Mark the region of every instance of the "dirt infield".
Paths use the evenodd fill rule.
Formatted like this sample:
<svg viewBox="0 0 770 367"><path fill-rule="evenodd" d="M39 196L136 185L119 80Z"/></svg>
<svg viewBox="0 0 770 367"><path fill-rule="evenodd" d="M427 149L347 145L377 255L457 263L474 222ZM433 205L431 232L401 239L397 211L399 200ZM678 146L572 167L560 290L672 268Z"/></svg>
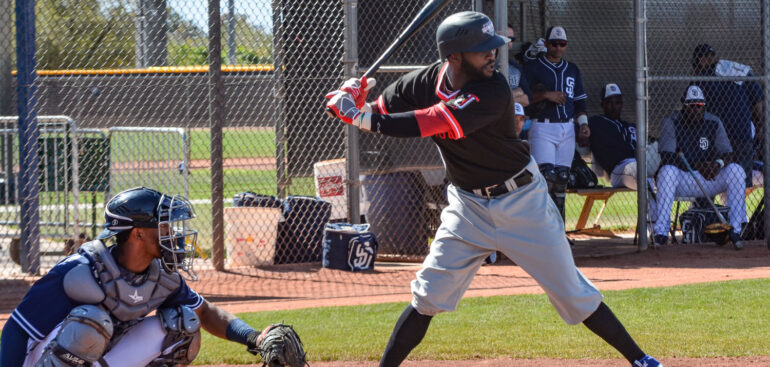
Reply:
<svg viewBox="0 0 770 367"><path fill-rule="evenodd" d="M284 265L258 269L252 268L232 269L226 272L200 271L201 280L191 286L211 301L234 313L327 306L369 304L410 300L409 283L420 264L378 262L374 272L354 273L320 268L319 264ZM646 287L659 287L737 279L770 278L770 254L764 242L748 242L743 251L735 251L730 246L720 247L713 245L674 245L639 253L625 240L600 240L582 241L578 239L573 250L576 262L582 271L600 290L617 290ZM482 267L469 288L466 297L543 293L541 289L522 269L509 261ZM444 367L467 366L627 366L623 360L503 360L446 361L423 361L409 362L403 366L440 366ZM665 360L667 366L736 366L755 365L770 366L770 356L739 358L711 358L700 360L674 358ZM0 281L3 289L0 305L0 324L4 323L13 307L24 294L30 282L20 281ZM314 362L312 366L333 367L376 366L375 362Z"/></svg>

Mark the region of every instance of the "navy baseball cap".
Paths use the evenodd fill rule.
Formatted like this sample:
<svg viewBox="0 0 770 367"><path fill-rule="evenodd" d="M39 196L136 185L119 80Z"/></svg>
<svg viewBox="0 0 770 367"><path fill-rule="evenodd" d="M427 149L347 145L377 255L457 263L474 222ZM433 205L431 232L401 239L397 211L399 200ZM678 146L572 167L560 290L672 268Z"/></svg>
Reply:
<svg viewBox="0 0 770 367"><path fill-rule="evenodd" d="M445 59L449 55L453 53L464 52L483 52L495 49L510 41L508 37L501 36L495 33L494 25L490 19L482 13L470 11L466 11L453 14L446 18L438 27L436 35L436 39L441 59Z"/></svg>
<svg viewBox="0 0 770 367"><path fill-rule="evenodd" d="M546 35L546 41L559 40L567 42L566 30L563 27L559 26L552 26L547 30Z"/></svg>
<svg viewBox="0 0 770 367"><path fill-rule="evenodd" d="M704 43L697 45L693 51L692 55L692 59L693 65L697 65L697 64L703 56L714 55L715 53L714 49L709 45Z"/></svg>

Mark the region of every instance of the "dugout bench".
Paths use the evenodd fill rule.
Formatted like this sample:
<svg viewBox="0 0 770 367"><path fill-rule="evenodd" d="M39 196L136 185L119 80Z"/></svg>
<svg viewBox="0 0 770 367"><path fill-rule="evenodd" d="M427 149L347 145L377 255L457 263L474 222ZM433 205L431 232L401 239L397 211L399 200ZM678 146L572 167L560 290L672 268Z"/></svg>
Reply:
<svg viewBox="0 0 770 367"><path fill-rule="evenodd" d="M610 237L617 237L614 233L608 230L602 229L598 223L609 200L614 194L622 192L635 192L636 190L624 187L598 187L596 188L580 188L576 189L572 188L567 189L567 194L576 194L585 198L575 229L566 232L573 234L584 234L593 236ZM597 214L592 226L586 229L586 226L593 207L596 201L602 201L602 205Z"/></svg>

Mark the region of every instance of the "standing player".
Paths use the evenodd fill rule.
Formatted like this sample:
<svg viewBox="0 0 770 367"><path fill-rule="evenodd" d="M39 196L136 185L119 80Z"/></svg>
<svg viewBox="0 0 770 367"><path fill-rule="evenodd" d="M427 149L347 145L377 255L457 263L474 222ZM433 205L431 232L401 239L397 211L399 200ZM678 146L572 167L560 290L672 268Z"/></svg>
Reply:
<svg viewBox="0 0 770 367"><path fill-rule="evenodd" d="M197 232L187 227L187 222L196 215L188 199L178 196L171 197L147 188L134 188L117 194L106 206L105 213L107 228L97 239L83 244L75 255L65 258L34 284L14 311L3 329L0 344L0 366L26 366L64 367L73 366L169 366L189 364L195 359L201 344L200 327L219 337L246 345L251 353L262 352L260 334L240 319L207 301L190 288L178 272L182 270L192 275L192 264ZM104 241L114 237L117 244L108 248ZM157 316L144 317L154 310Z"/></svg>
<svg viewBox="0 0 770 367"><path fill-rule="evenodd" d="M447 191L449 204L441 214L442 222L420 271L411 285L413 298L397 322L380 363L384 367L398 366L422 339L433 316L441 312L453 311L485 258L495 251L501 251L533 276L543 288L559 314L569 324L583 323L619 351L635 366L661 366L656 360L642 352L602 299L601 293L576 268L557 209L547 195L546 183L529 153L528 144L520 139L514 129L514 108L507 80L495 68L495 49L503 45L506 39L495 34L493 24L485 15L475 12L461 12L448 17L437 28L437 41L441 60L427 67L407 74L386 88L375 104L365 104L366 90L371 81L348 80L340 90L329 93L326 106L340 119L365 131L399 137L431 137L440 150L450 184Z"/></svg>
<svg viewBox="0 0 770 367"><path fill-rule="evenodd" d="M570 168L575 152L575 131L574 123L576 118L579 128L579 136L587 138L590 134L586 112L585 93L579 69L575 64L567 62L563 57L567 48L567 36L563 27L556 26L548 29L546 33L546 53L525 64L523 74L530 87L532 98L528 114L533 120L528 136L534 158L547 182L549 193L556 204L563 220L565 216L565 200Z"/></svg>

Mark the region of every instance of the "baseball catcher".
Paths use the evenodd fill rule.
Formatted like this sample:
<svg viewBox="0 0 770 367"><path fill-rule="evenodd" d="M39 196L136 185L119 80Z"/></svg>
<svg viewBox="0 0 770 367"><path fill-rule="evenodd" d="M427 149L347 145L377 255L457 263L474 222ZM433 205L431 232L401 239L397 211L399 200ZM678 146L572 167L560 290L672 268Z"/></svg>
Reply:
<svg viewBox="0 0 770 367"><path fill-rule="evenodd" d="M195 217L195 212L189 200L181 196L170 196L148 188L140 187L120 192L108 202L105 209L106 229L94 240L81 244L76 253L65 258L32 286L3 328L0 343L0 366L41 366L50 367L99 366L167 366L188 365L196 358L201 344L201 328L218 337L246 345L248 351L261 353L270 366L301 366L305 355L298 338L291 328L282 335L271 325L272 331L261 334L239 318L210 303L189 287L180 273L184 272L188 279L197 279L192 266L198 232L189 227L189 221ZM272 341L283 336L291 342ZM154 310L156 315L147 317Z"/></svg>

